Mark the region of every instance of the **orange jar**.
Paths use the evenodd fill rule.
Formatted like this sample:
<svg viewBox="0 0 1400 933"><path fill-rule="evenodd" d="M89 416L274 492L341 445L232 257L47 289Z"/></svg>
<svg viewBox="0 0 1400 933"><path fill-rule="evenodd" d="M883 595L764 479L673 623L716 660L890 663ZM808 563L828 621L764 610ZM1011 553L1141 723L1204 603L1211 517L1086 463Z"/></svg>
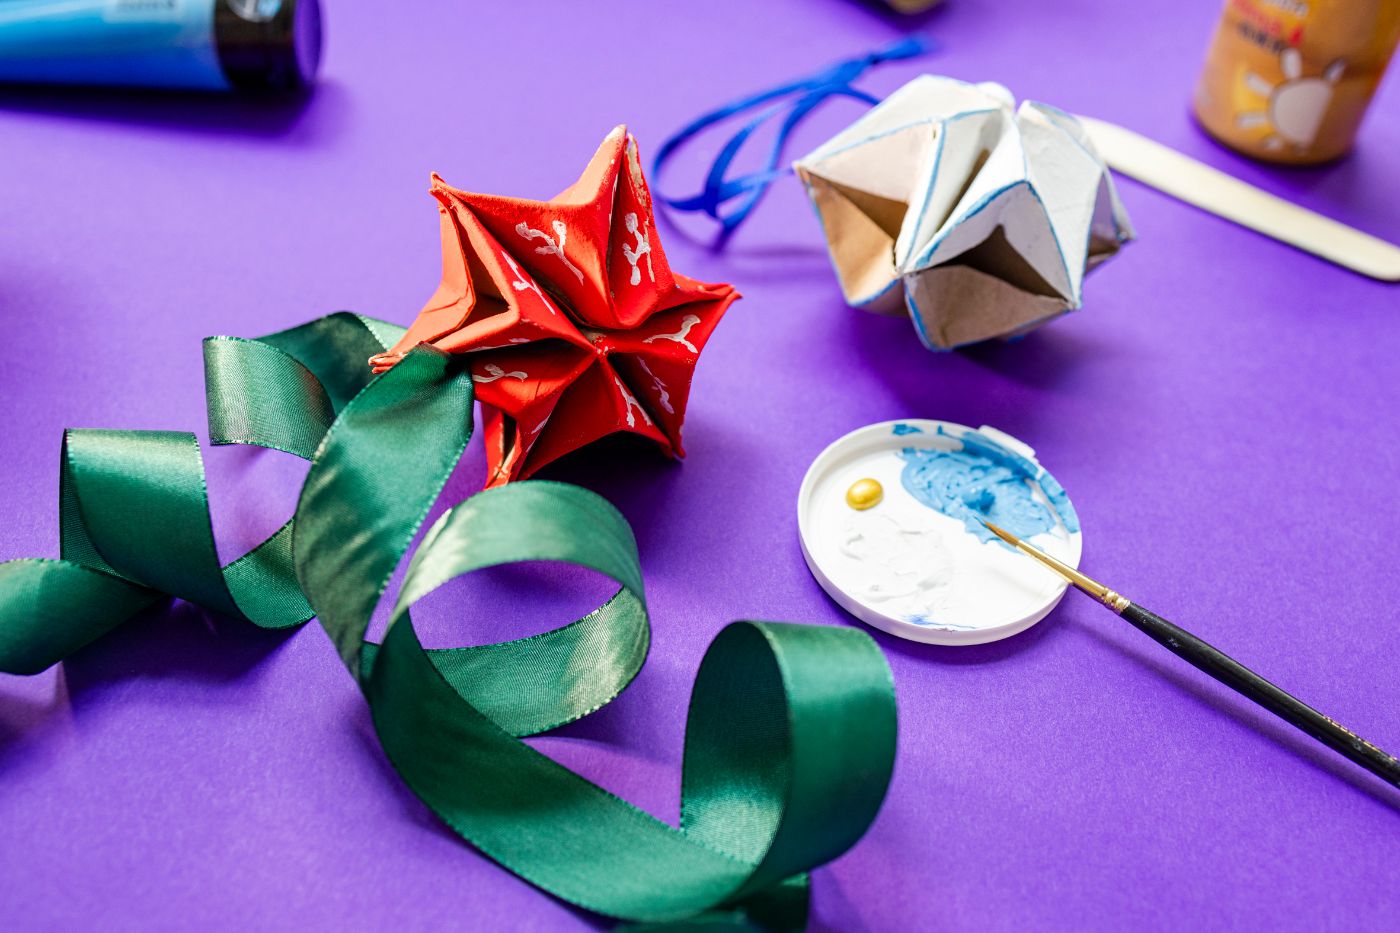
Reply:
<svg viewBox="0 0 1400 933"><path fill-rule="evenodd" d="M1228 0L1195 94L1195 115L1204 128L1223 143L1247 155L1270 161L1300 164L1323 162L1350 150L1363 116L1400 37L1400 0Z"/></svg>

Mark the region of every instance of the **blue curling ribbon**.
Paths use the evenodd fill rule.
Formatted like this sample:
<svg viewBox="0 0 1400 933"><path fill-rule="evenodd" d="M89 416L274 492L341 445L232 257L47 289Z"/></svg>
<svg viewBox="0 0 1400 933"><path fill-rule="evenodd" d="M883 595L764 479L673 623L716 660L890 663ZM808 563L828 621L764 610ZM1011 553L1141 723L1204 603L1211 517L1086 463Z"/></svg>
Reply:
<svg viewBox="0 0 1400 933"><path fill-rule="evenodd" d="M778 167L789 135L819 104L832 97L849 97L875 106L879 99L850 85L870 68L885 62L914 58L932 52L936 46L930 38L911 35L885 47L833 65L812 76L738 99L700 116L667 138L655 155L651 173L659 187L662 168L677 151L696 134L716 124L759 107L765 107L728 140L709 169L701 193L688 197L675 198L658 192L658 200L678 212L702 212L721 224L716 246L720 248L749 215L773 183L793 170ZM726 177L732 163L746 142L765 122L787 111L761 169L731 178ZM725 213L720 209L737 198L739 203Z"/></svg>

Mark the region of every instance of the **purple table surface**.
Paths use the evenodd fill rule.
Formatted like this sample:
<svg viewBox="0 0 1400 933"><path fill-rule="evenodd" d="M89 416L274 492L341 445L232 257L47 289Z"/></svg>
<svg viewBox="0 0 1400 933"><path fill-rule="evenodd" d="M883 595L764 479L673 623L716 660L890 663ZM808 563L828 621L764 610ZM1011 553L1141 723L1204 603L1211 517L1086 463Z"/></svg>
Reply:
<svg viewBox="0 0 1400 933"><path fill-rule="evenodd" d="M1086 308L1022 341L938 356L921 349L908 322L845 308L799 184L785 179L723 256L663 228L676 269L743 290L698 367L682 466L640 444L610 443L568 459L545 474L600 490L635 524L653 613L654 647L645 670L624 697L585 722L533 742L602 785L669 821L676 816L685 703L702 651L726 622L747 616L854 626L811 579L799 551L793 502L806 465L831 439L868 422L912 416L996 426L1030 443L1073 496L1086 532L1085 568L1210 640L1384 747L1399 748L1400 579L1383 536L1400 520L1393 478L1400 467L1397 293L1124 181L1120 187L1142 239L1088 281ZM921 70L1006 83L1017 93L1115 121L1378 235L1400 240L1400 196L1391 167L1400 144L1400 87L1384 88L1352 157L1320 170L1269 170L1216 147L1192 126L1186 104L1219 5L960 0L911 23L847 0L707 0L598 8L584 3L330 5L322 86L304 107L271 108L230 100L17 92L0 95L0 306L8 355L0 371L0 557L56 554L57 451L65 426L204 430L200 338L217 333L257 336L343 307L407 323L437 284L439 253L428 171L472 190L545 198L572 181L609 127L627 120L649 157L666 133L707 107L925 27L945 45L939 57L873 74L864 85L883 94ZM1073 597L1028 633L983 648L934 648L875 634L894 668L901 719L897 767L885 806L862 843L814 877L813 929L1350 929L1391 926L1400 912L1400 795L1175 659L1088 600ZM608 922L553 900L459 842L402 786L376 744L362 700L317 626L277 636L179 604L140 617L38 678L0 677L0 925L8 929L151 928L599 928ZM587 608L603 587L577 574L523 570L453 583L418 615L434 644L492 640L542 629ZM279 454L221 450L209 456L215 525L226 557L240 552L290 512L303 466ZM793 156L852 119L859 109L841 101L803 130ZM478 441L447 490L450 502L472 494L483 472ZM716 146L711 139L669 179L674 190Z"/></svg>

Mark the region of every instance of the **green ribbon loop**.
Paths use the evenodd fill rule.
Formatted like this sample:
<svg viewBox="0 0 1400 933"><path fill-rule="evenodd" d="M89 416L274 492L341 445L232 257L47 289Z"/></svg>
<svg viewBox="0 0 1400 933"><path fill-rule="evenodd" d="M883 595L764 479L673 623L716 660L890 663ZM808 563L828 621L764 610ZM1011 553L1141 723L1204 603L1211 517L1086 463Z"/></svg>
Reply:
<svg viewBox="0 0 1400 933"><path fill-rule="evenodd" d="M176 596L268 628L285 628L305 622L314 615L297 582L292 555L293 522L226 567L218 568L199 447L192 433L69 430L64 436L60 468L61 560L20 560L0 563L0 671L30 675L41 672L166 597ZM372 380L364 360L396 341L403 330L387 323L342 312L254 341L217 337L205 341L206 389L211 438L215 444L241 443L277 449L310 459L338 412Z"/></svg>
<svg viewBox="0 0 1400 933"><path fill-rule="evenodd" d="M450 579L477 570L514 562L549 561L569 563L602 573L621 584L616 594L596 611L553 631L504 643L432 653L435 666L460 697L513 737L535 734L571 722L608 704L632 680L646 659L650 635L635 540L623 516L602 499L576 487L533 480L483 492L449 511L431 528L410 565L389 625L408 624L411 605Z"/></svg>
<svg viewBox="0 0 1400 933"><path fill-rule="evenodd" d="M882 802L892 769L896 724L890 672L873 640L856 629L742 621L726 627L711 645L697 675L687 722L679 829L631 806L519 740L583 717L619 696L643 665L651 637L636 542L625 519L606 500L578 487L534 480L479 493L441 515L412 557L382 645L365 641L372 611L472 436L472 383L465 363L424 345L372 380L363 361L398 339L394 325L341 313L254 341L222 337L204 343L210 434L215 444L251 444L285 451L312 460L293 520L243 557L222 568L217 561L198 444L192 435L163 432L69 431L61 461L62 559L0 563L0 670L30 674L46 668L162 598L173 596L271 628L297 625L315 613L364 691L381 744L407 785L457 833L505 867L564 900L610 916L647 923L799 929L806 923L807 872L846 851L863 834ZM411 623L411 605L455 577L505 563L564 561L616 580L619 590L597 610L549 632L496 644L429 650L422 647Z"/></svg>

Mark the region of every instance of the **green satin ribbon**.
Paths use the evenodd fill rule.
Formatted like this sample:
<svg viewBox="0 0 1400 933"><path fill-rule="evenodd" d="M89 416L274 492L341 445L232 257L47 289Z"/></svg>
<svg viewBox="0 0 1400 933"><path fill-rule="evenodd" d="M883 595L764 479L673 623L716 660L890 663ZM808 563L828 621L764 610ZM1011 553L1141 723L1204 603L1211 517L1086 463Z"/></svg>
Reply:
<svg viewBox="0 0 1400 933"><path fill-rule="evenodd" d="M69 430L61 452L61 560L19 560L0 564L0 671L38 673L163 598L174 596L270 629L296 625L316 615L365 694L378 737L397 771L418 796L462 837L510 870L563 900L615 917L650 924L798 929L806 924L808 871L842 854L862 836L883 801L893 762L896 720L890 671L873 640L856 629L755 622L731 623L713 641L696 676L686 730L679 829L613 796L519 740L583 717L614 699L638 673L648 651L649 623L635 540L624 518L600 496L566 484L528 481L484 491L441 515L413 554L382 645L365 641L371 612L471 437L472 382L464 362L423 345L381 377L371 378L363 361L396 341L401 328L342 312L256 341L214 337L204 343L211 440L279 449L312 461L293 519L249 553L222 568L217 561L198 442L190 433ZM410 606L451 578L515 561L567 562L602 573L620 584L616 594L593 613L547 633L482 647L423 649L411 624Z"/></svg>

